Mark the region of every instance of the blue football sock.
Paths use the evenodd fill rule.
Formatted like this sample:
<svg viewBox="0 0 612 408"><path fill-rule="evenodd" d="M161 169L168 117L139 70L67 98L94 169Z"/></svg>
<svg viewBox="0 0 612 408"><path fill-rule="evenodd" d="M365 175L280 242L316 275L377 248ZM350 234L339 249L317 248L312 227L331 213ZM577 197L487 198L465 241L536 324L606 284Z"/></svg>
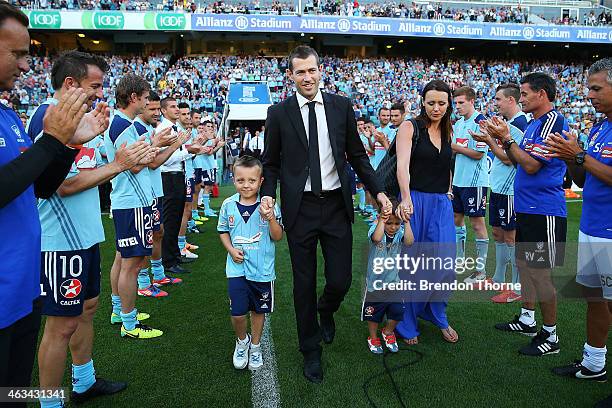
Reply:
<svg viewBox="0 0 612 408"><path fill-rule="evenodd" d="M193 220L194 219L199 217L199 214L197 210L193 210L191 211L192 215Z"/></svg>
<svg viewBox="0 0 612 408"><path fill-rule="evenodd" d="M186 237L184 236L178 236L178 242L179 250L181 251L185 248L186 244Z"/></svg>
<svg viewBox="0 0 612 408"><path fill-rule="evenodd" d="M206 210L210 210L210 194L203 194L203 201L204 209Z"/></svg>
<svg viewBox="0 0 612 408"><path fill-rule="evenodd" d="M358 208L362 211L365 207L366 197L365 190L362 188L358 188L357 191L357 195L359 200L358 204Z"/></svg>
<svg viewBox="0 0 612 408"><path fill-rule="evenodd" d="M192 228L196 226L195 223L196 222L192 219L189 219L187 224L189 228Z"/></svg>
<svg viewBox="0 0 612 408"><path fill-rule="evenodd" d="M512 267L512 284L516 287L520 283L519 272L516 264L515 251L515 245L513 245L507 244L507 250L508 262L510 262ZM520 290L519 290L514 289L515 293L516 293L520 294Z"/></svg>
<svg viewBox="0 0 612 408"><path fill-rule="evenodd" d="M126 330L134 330L137 323L137 313L136 309L133 309L132 311L126 314L122 313L121 314L121 318L124 326Z"/></svg>
<svg viewBox="0 0 612 408"><path fill-rule="evenodd" d="M54 397L50 398L40 398L39 400L41 408L63 408L64 406L62 399L58 397Z"/></svg>
<svg viewBox="0 0 612 408"><path fill-rule="evenodd" d="M148 288L151 284L151 282L148 268L144 268L140 270L138 274L138 287L139 289L143 289Z"/></svg>
<svg viewBox="0 0 612 408"><path fill-rule="evenodd" d="M477 272L485 273L485 269L488 252L488 248L489 239L476 239L476 257L482 261L476 263L476 268Z"/></svg>
<svg viewBox="0 0 612 408"><path fill-rule="evenodd" d="M164 266L163 265L161 257L160 259L156 260L151 259L151 268L153 275L153 279L156 280L160 280L166 278Z"/></svg>
<svg viewBox="0 0 612 408"><path fill-rule="evenodd" d="M466 238L467 234L465 225L460 227L455 227L456 231L457 254L458 259L459 258L464 258L465 256L465 246Z"/></svg>
<svg viewBox="0 0 612 408"><path fill-rule="evenodd" d="M90 360L89 362L82 365L72 365L72 377L73 391L78 393L82 393L87 391L96 382L93 360Z"/></svg>
<svg viewBox="0 0 612 408"><path fill-rule="evenodd" d="M119 295L111 295L112 309L113 313L117 314L118 316L121 312L121 299Z"/></svg>
<svg viewBox="0 0 612 408"><path fill-rule="evenodd" d="M373 208L371 204L367 204L365 207L365 210L369 213L371 213L373 210Z"/></svg>
<svg viewBox="0 0 612 408"><path fill-rule="evenodd" d="M505 278L506 268L508 261L507 251L508 249L507 245L503 242L495 242L495 254L496 264L495 273L492 280L497 283L501 283L505 282Z"/></svg>

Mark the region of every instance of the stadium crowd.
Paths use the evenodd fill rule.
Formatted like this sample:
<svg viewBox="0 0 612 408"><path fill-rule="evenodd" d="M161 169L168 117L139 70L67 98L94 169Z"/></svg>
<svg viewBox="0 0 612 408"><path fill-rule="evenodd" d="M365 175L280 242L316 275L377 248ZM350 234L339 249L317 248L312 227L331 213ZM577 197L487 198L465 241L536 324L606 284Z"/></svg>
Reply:
<svg viewBox="0 0 612 408"><path fill-rule="evenodd" d="M466 85L473 87L478 95L478 109L488 117L496 111L493 100L494 91L488 84L517 81L525 72L540 71L549 73L558 81L559 93L556 105L567 119L571 127L579 131L583 140L596 119L594 108L586 101L586 66L582 64L566 65L552 62L486 61L469 60L430 61L416 58L412 59L380 58L352 59L331 57L323 57L324 70L322 82L326 91L344 95L353 99L356 116L377 121L377 113L380 107L399 102L404 102L407 114L416 114L420 103L419 93L426 82L435 78L440 78L448 82L453 89ZM130 71L144 76L151 85L158 88L162 96L172 96L180 102L189 102L192 107L210 113L219 124L230 82L237 81L267 81L274 103L286 99L292 92L292 86L285 81L286 60L273 58L241 57L232 56L184 57L176 61L172 67L168 66L168 56L153 56L146 58L124 58L116 56L108 59L110 70L105 79L105 95L112 102L112 89L122 75ZM31 72L23 75L12 92L3 92L0 98L11 107L21 112L28 112L48 98L51 92L50 79L51 59L34 57Z"/></svg>

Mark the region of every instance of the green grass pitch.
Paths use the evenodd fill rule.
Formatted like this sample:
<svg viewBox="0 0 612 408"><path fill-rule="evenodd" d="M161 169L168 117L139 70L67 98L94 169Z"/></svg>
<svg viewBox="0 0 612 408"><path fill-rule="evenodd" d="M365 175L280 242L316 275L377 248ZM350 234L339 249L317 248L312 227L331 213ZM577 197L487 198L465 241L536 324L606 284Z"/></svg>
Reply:
<svg viewBox="0 0 612 408"><path fill-rule="evenodd" d="M189 236L188 241L200 246L198 261L187 266L193 273L184 276L184 285L168 288L169 296L163 299L137 298L137 308L153 316L145 323L165 331L163 337L147 341L132 341L120 338L118 326L109 325L111 307L108 275L114 254L112 219L103 216L107 240L102 246L103 285L95 326L94 360L98 374L106 378L129 381L129 389L117 395L92 401L89 407L251 407L251 373L233 369L231 358L235 339L230 325L224 268L226 254L219 241L214 218L202 225L203 234ZM444 342L438 330L428 323L423 323L420 344L413 348L424 354L422 361L393 373L408 407L589 407L612 392L608 385L558 378L549 373L551 367L567 363L580 356L585 338L585 305L578 300L560 302L558 324L561 347L561 354L536 358L519 356L517 350L529 341L527 337L499 332L493 328L494 323L512 318L518 310L518 304L498 305L489 301L492 292L471 295L472 301L451 301L448 308L449 320L460 336L459 344L452 345ZM365 271L364 248L368 226L357 216L354 231L353 285L336 316L337 334L333 345L324 345L323 362L326 377L321 385L308 384L301 374L302 359L298 349L292 294L292 276L287 245L284 240L277 245L276 305L271 321L282 407L368 407L362 383L376 373L382 374L370 384L369 392L378 407L399 407L388 378L383 375L382 358L369 353L366 346L367 328L360 320L361 290ZM568 243L577 241L581 202L568 203ZM403 350L387 359L392 366L415 359L413 354ZM568 283L576 264L575 248L568 247L566 259ZM319 285L323 287L322 258L319 254ZM233 187L222 187L221 198L233 193ZM70 372L67 365L64 385L70 385ZM492 276L494 261L489 259L487 271ZM219 208L222 198L213 199L213 208ZM492 239L489 254L495 252ZM473 241L473 234L469 231L468 240ZM33 383L37 383L35 371Z"/></svg>

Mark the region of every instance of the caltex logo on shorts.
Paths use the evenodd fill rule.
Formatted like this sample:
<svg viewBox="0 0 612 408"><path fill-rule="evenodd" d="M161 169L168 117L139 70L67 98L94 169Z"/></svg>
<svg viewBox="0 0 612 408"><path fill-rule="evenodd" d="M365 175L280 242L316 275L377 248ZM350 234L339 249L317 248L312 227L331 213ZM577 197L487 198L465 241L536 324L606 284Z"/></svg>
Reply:
<svg viewBox="0 0 612 408"><path fill-rule="evenodd" d="M76 279L67 279L62 283L60 287L60 291L63 297L69 299L75 298L80 294L82 287L80 280Z"/></svg>

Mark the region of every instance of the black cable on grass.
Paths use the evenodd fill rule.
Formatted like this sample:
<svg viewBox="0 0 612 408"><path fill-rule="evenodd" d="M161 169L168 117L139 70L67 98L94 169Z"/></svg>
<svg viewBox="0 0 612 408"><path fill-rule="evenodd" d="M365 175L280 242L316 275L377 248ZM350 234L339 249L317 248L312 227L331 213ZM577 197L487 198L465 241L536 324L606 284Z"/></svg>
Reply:
<svg viewBox="0 0 612 408"><path fill-rule="evenodd" d="M407 406L403 399L397 384L392 374L393 373L399 370L415 364L421 361L424 355L420 352L409 348L399 348L403 351L402 356L407 352L414 354L416 358L406 363L401 364L394 367L389 367L387 360L388 355L398 355L398 354L389 352L385 348L382 360L384 371L375 374L366 379L363 385L363 389L370 406L374 408L379 408L372 399L368 391L370 385L373 380L380 378L384 376L388 376L394 391L397 400L402 408L406 408Z"/></svg>

